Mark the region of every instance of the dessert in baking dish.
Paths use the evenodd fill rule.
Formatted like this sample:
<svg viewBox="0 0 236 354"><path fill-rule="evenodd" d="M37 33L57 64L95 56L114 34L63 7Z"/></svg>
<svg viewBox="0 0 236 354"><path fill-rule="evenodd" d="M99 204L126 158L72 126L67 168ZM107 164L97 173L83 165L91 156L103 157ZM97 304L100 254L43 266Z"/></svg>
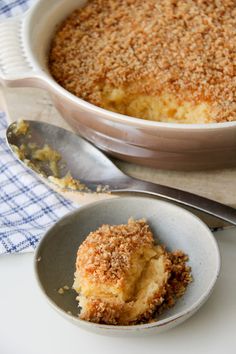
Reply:
<svg viewBox="0 0 236 354"><path fill-rule="evenodd" d="M198 0L145 0L90 0L83 8L76 10L61 24L52 41L49 57L49 68L56 81L66 89L77 96L100 107L131 116L156 121L183 123L202 123L223 122L236 120L236 14L236 2L231 0L208 1Z"/></svg>
<svg viewBox="0 0 236 354"><path fill-rule="evenodd" d="M79 295L77 299L81 310L79 315L81 319L98 323L125 325L135 324L152 320L156 314L173 305L177 297L182 296L191 280L190 268L186 264L187 256L180 251L171 253L166 251L163 246L155 245L153 235L145 220L137 220L129 219L128 224L112 226L103 224L98 230L90 233L80 247L77 254L75 278L73 287Z"/></svg>

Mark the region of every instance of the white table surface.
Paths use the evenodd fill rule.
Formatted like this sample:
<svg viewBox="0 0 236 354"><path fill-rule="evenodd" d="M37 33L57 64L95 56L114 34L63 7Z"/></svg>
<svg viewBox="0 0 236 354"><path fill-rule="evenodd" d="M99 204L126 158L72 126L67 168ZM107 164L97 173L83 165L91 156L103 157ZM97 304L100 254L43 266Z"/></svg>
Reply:
<svg viewBox="0 0 236 354"><path fill-rule="evenodd" d="M32 263L34 254L9 255L0 257L0 278L1 282L0 301L0 354L72 354L76 353L85 354L95 353L102 354L126 354L157 353L166 354L170 353L177 354L212 353L217 354L228 353L236 354L236 229L222 231L217 231L216 236L219 243L222 259L221 273L213 293L205 305L191 318L184 323L169 331L155 336L132 338L107 337L89 333L75 326L59 316L48 304L42 296L34 278Z"/></svg>

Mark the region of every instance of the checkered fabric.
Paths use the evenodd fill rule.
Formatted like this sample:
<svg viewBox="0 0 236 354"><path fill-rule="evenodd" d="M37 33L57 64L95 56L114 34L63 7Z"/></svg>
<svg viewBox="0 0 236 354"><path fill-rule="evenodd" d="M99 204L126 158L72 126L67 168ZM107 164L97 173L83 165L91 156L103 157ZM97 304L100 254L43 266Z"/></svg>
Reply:
<svg viewBox="0 0 236 354"><path fill-rule="evenodd" d="M4 19L4 18L13 16L21 14L27 10L35 1L36 0L13 0L15 1L9 0L0 0L0 20Z"/></svg>
<svg viewBox="0 0 236 354"><path fill-rule="evenodd" d="M34 174L29 171L15 159L6 143L5 135L7 124L5 113L0 111L0 254L9 253L26 252L33 251L41 237L50 226L62 216L74 209L77 206L53 191L37 179ZM22 13L35 1L30 0L0 1L0 19Z"/></svg>

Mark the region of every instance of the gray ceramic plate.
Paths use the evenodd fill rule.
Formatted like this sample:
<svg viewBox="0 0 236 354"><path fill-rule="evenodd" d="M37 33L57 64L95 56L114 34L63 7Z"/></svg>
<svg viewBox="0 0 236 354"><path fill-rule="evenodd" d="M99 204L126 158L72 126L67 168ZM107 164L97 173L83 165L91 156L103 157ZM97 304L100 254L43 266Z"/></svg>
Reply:
<svg viewBox="0 0 236 354"><path fill-rule="evenodd" d="M213 235L205 224L198 218L189 212L172 204L162 201L144 197L122 197L91 204L74 211L61 219L45 234L38 247L35 257L35 264L36 276L41 289L51 305L65 317L81 327L98 333L118 335L160 332L181 323L195 312L208 298L215 284L220 268L220 257L218 247ZM180 298L175 306L166 312L155 322L147 324L130 326L115 326L101 325L83 321L78 318L78 305L75 299L77 294L72 290L65 291L63 295L58 294L58 289L65 285L72 286L77 249L89 232L94 230L104 223L113 224L126 223L130 216L137 218L146 218L154 233L156 241L166 245L169 250L181 249L188 254L190 259L189 264L192 268L192 272L194 281L190 284L184 296Z"/></svg>

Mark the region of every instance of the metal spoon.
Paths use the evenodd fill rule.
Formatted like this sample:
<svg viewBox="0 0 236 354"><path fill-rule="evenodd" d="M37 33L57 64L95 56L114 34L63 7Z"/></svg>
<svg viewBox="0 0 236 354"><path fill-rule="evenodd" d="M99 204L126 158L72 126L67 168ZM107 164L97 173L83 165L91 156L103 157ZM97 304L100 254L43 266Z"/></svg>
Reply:
<svg viewBox="0 0 236 354"><path fill-rule="evenodd" d="M66 161L66 166L60 165L60 172L62 177L69 170L74 178L78 179L88 187L91 191L96 191L98 185L108 185L110 193L128 193L132 192L139 193L143 193L159 197L179 203L186 206L191 207L226 221L236 226L236 209L230 207L206 198L187 192L169 187L140 180L129 176L125 174L114 165L109 158L94 146L79 136L66 130L50 124L36 121L26 121L29 125L29 133L25 135L15 135L14 130L17 123L12 123L7 130L7 139L9 146L13 152L12 145L19 147L23 144L36 143L38 147L47 144L60 153L62 157L62 161ZM50 176L50 171L47 165L44 169L45 176Z"/></svg>

